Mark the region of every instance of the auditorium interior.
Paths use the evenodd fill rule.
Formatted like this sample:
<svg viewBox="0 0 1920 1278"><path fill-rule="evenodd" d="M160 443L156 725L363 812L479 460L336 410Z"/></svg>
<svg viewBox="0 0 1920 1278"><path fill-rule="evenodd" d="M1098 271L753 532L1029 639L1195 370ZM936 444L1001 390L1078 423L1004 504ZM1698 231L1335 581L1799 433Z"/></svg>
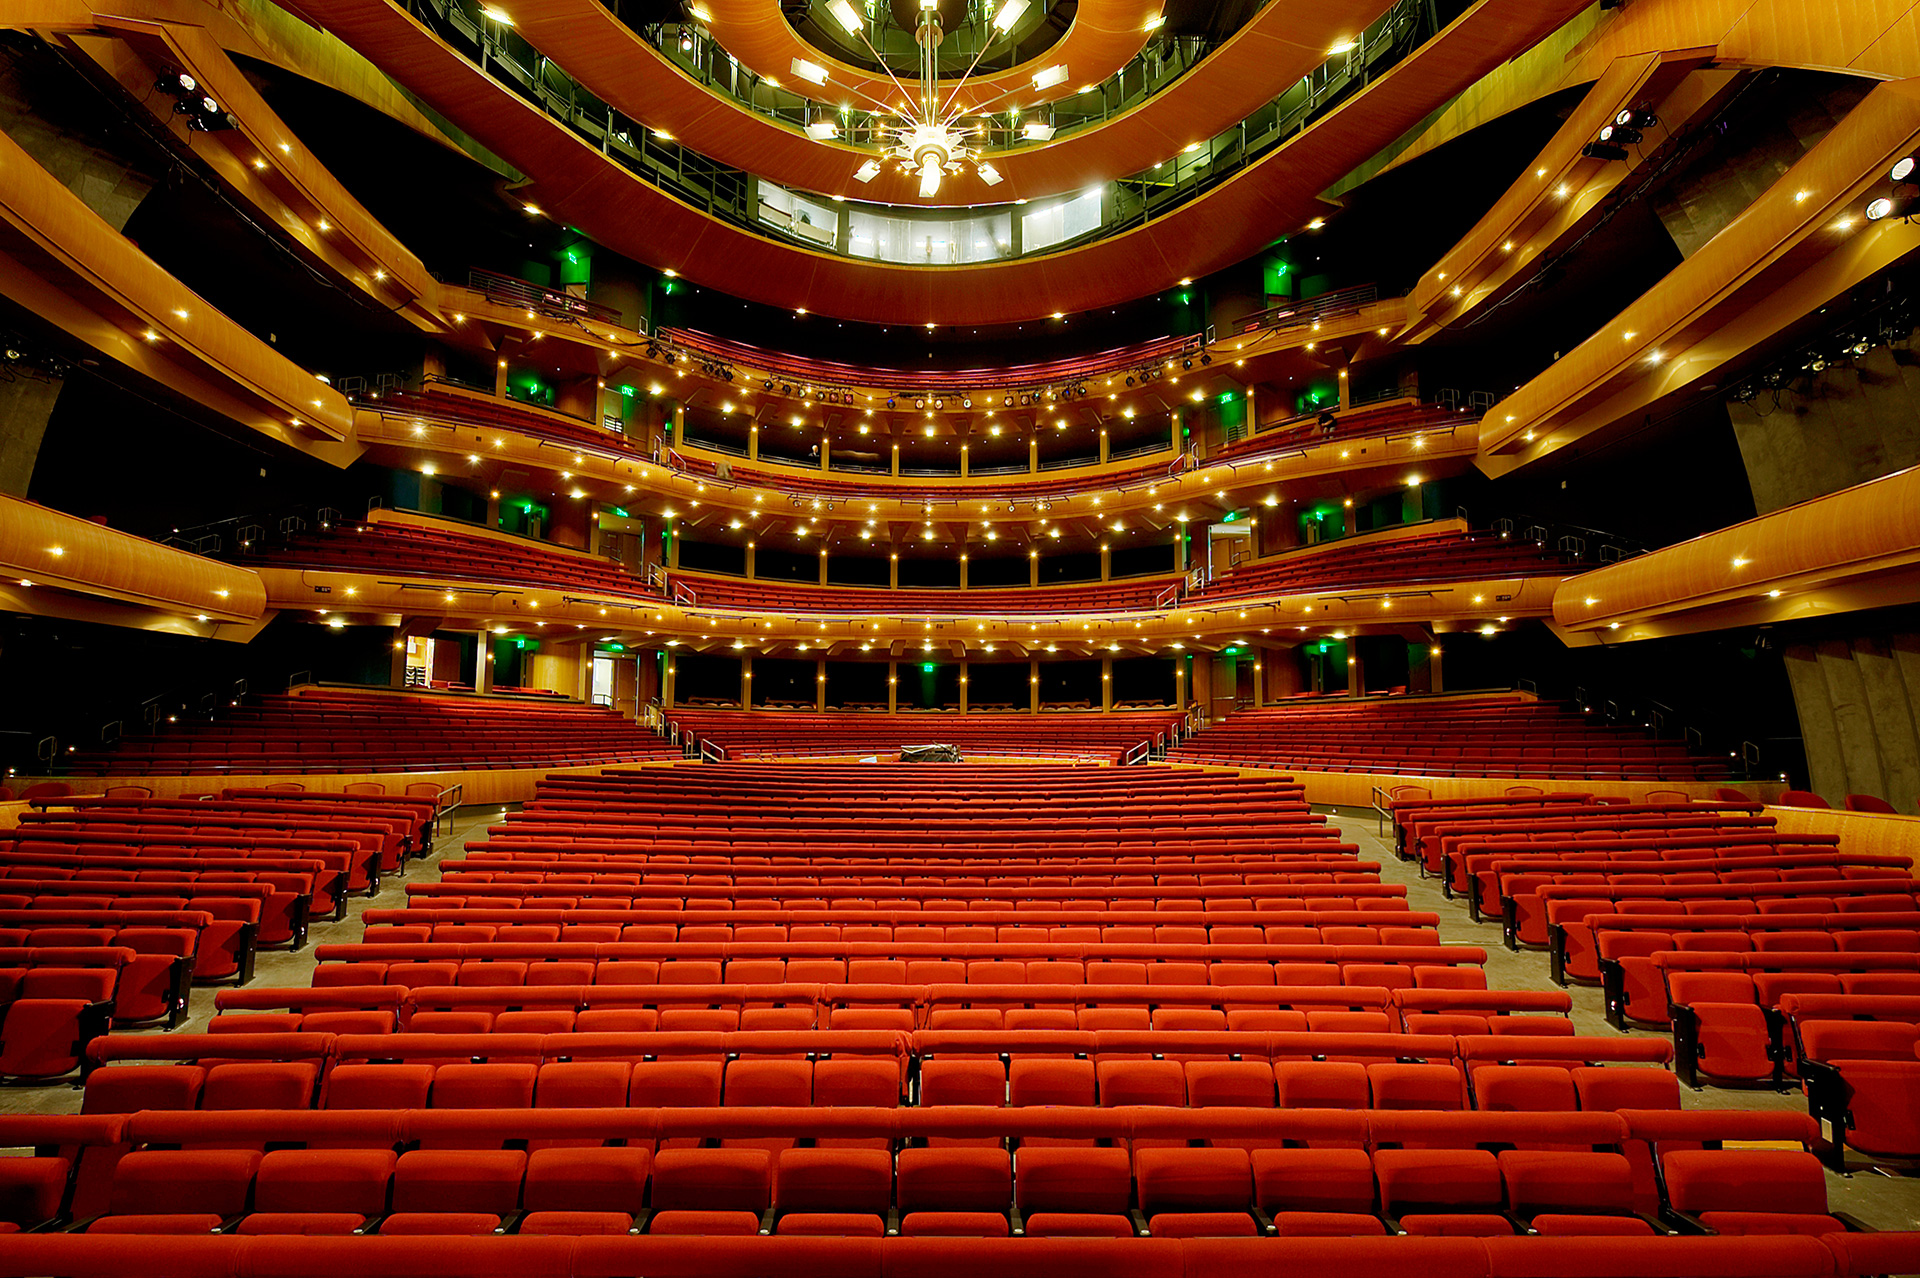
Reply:
<svg viewBox="0 0 1920 1278"><path fill-rule="evenodd" d="M1920 1273L1920 312L1920 5L1907 0L15 0L0 19L0 1278L1061 1278L1298 1278L1837 1278Z"/></svg>

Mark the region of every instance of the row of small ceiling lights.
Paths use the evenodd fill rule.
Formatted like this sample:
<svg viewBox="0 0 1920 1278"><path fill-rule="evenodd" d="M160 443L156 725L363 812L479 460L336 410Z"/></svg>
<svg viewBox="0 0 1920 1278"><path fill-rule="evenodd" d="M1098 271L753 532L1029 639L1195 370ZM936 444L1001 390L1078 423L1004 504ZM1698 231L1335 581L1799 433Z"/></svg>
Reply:
<svg viewBox="0 0 1920 1278"><path fill-rule="evenodd" d="M1912 220L1920 211L1920 154L1905 156L1889 169L1890 193L1870 199L1863 209L1864 220L1869 223L1890 219ZM1643 107L1623 108L1581 152L1582 157L1620 163L1630 158L1626 147L1642 142L1645 130L1658 126L1658 115ZM1860 220L1850 213L1844 213L1829 224L1829 230L1841 234L1853 230ZM1564 180L1553 188L1553 197L1563 201L1573 196L1575 188ZM1646 354L1645 363L1656 367L1666 362L1668 354L1657 347ZM1796 205L1803 204L1818 194L1809 188L1795 189L1792 199ZM1456 281L1448 293L1455 299L1464 297L1465 285ZM1508 255L1518 248L1515 240L1503 241L1500 252ZM1538 431L1529 428L1520 435L1524 442L1535 442ZM1634 330L1621 330L1621 340L1630 342L1640 335ZM1545 166L1534 169L1535 178L1544 179L1550 172ZM1437 271L1436 280L1443 283L1448 277L1448 272ZM1505 421L1512 424L1517 418L1509 413Z"/></svg>
<svg viewBox="0 0 1920 1278"><path fill-rule="evenodd" d="M1003 503L979 502L981 515L990 514L1004 503L1009 514L1015 513L1017 503L1009 501ZM1280 494L1270 492L1259 499L1261 505L1272 509L1280 504ZM1044 527L1050 522L1050 517L1038 513L1051 507L1051 500L1035 507L1036 521ZM1407 487L1419 487L1424 481L1419 473L1410 473L1403 481ZM427 463L420 466L422 474L433 477L438 474L437 466ZM1175 521L1182 524L1191 522L1191 516L1184 510L1173 515ZM670 521L680 517L670 506L660 512L661 517ZM1211 493L1213 499L1224 502L1228 500L1226 490L1216 488ZM589 494L576 487L567 494L574 500L585 499ZM818 512L829 507L822 499L813 498L810 508ZM1104 495L1094 493L1090 503L1097 509L1104 504ZM466 454L469 465L479 465L483 460L480 454ZM753 493L752 500L755 505L764 505L767 494ZM881 508L877 501L867 501L869 514L877 514ZM997 534L992 530L990 521L983 521L988 527L986 541L997 540ZM932 503L922 503L923 513L931 516L936 509ZM425 435L425 424L416 422L413 432L418 436ZM585 466L585 454L574 454L573 464ZM1146 496L1156 496L1159 488L1158 484L1147 486ZM735 518L729 525L730 530L739 531L745 526ZM695 484L696 492L704 494L709 489L704 481ZM561 472L561 480L570 482L575 478L572 471ZM1155 502L1151 510L1157 513L1164 511L1165 502ZM624 493L630 495L637 491L635 484L625 484ZM1110 528L1116 534L1127 530L1116 521ZM505 439L497 437L492 443L496 449L504 447ZM1411 443L1415 449L1423 447L1423 439L1416 437ZM809 516L804 519L809 530L818 520ZM1263 463L1263 471L1272 472L1273 462ZM701 502L695 499L688 501L691 507L699 509ZM870 517L865 522L869 530L877 522ZM1210 482L1221 483L1221 477L1215 473ZM1353 506L1353 498L1343 499L1347 507ZM1126 497L1125 492L1115 492L1116 499ZM956 501L954 516L962 514ZM497 500L501 494L496 490L491 495ZM1349 454L1344 450L1341 455L1344 460ZM1060 534L1056 530L1052 535L1057 539ZM911 500L889 497L888 500ZM950 518L940 522L953 522Z"/></svg>

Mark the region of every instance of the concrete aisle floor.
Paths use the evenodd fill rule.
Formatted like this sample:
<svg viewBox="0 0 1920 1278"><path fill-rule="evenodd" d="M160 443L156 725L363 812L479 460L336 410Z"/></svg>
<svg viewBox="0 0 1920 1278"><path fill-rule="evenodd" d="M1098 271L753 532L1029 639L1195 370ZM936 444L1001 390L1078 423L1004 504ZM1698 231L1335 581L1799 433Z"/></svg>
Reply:
<svg viewBox="0 0 1920 1278"><path fill-rule="evenodd" d="M1497 925L1471 923L1463 903L1444 899L1437 882L1420 879L1416 868L1395 858L1389 841L1378 838L1373 814L1352 809L1329 812L1345 839L1358 845L1363 859L1379 861L1384 881L1407 884L1410 908L1437 912L1444 941L1479 945L1488 952L1486 970L1490 987L1513 989L1553 989L1544 954L1506 951ZM272 952L260 954L253 983L257 987L311 985L314 945L359 940L364 909L397 907L405 903L405 883L437 880L440 856L457 856L469 838L483 837L486 825L498 821L507 809L490 806L460 810L449 831L437 838L435 855L410 865L405 876L388 877L377 897L353 899L344 920L314 925L308 947L299 953ZM1845 1177L1829 1174L1830 1207L1853 1214L1878 1229L1920 1229L1920 1179L1865 1173ZM65 1083L0 1089L0 1113L72 1113L80 1110L80 1089ZM1682 1097L1687 1108L1804 1110L1804 1099L1796 1093L1707 1088ZM1616 1034L1604 1021L1598 989L1572 988L1574 1022L1581 1034ZM197 989L183 1031L202 1031L213 1012L214 990Z"/></svg>

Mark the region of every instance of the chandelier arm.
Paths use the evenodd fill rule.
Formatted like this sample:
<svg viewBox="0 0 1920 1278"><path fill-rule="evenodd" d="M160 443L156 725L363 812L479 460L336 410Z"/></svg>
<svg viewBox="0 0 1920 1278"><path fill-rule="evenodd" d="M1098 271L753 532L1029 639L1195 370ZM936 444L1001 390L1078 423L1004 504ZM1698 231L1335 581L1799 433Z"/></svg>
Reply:
<svg viewBox="0 0 1920 1278"><path fill-rule="evenodd" d="M953 104L972 73L977 67L991 43L990 40L983 43L965 72L963 72L946 102L939 110L938 115L945 116L948 110ZM965 112L958 112L951 119Z"/></svg>
<svg viewBox="0 0 1920 1278"><path fill-rule="evenodd" d="M989 108L1017 92L1021 86L1016 86L1006 90L983 103L975 104L971 109L972 113L985 115L990 113ZM961 115L968 112L963 111L952 114L941 121L942 126L948 126Z"/></svg>
<svg viewBox="0 0 1920 1278"><path fill-rule="evenodd" d="M879 100L852 86L842 86L852 93L861 98L875 108L877 113L889 115L895 114L891 108Z"/></svg>
<svg viewBox="0 0 1920 1278"><path fill-rule="evenodd" d="M884 58L873 45L863 28L859 33L861 39L881 68L899 91L904 99L912 104L913 98L894 74ZM911 110L901 113L911 118ZM871 97L868 101L875 101Z"/></svg>

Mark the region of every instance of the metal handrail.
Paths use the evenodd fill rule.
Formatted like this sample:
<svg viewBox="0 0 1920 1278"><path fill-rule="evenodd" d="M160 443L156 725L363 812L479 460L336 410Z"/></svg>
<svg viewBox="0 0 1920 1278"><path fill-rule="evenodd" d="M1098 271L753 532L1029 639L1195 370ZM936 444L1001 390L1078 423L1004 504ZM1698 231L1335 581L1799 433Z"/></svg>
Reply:
<svg viewBox="0 0 1920 1278"><path fill-rule="evenodd" d="M441 789L436 798L435 825L435 834L439 833L443 824L450 833L453 824L454 814L464 801L464 783L455 783Z"/></svg>
<svg viewBox="0 0 1920 1278"><path fill-rule="evenodd" d="M1279 304L1243 318L1237 331L1242 335L1257 332L1280 331L1314 323L1334 314L1351 313L1378 300L1378 286L1372 283L1333 290L1308 298Z"/></svg>
<svg viewBox="0 0 1920 1278"><path fill-rule="evenodd" d="M523 279L479 268L469 268L468 287L485 295L489 301L504 301L549 315L565 318L585 318L629 328L618 309L562 291L544 287Z"/></svg>
<svg viewBox="0 0 1920 1278"><path fill-rule="evenodd" d="M302 683L313 683L313 678L311 670L301 670L289 674L287 678L287 691L291 690Z"/></svg>
<svg viewBox="0 0 1920 1278"><path fill-rule="evenodd" d="M710 739L701 741L700 748L700 760L704 763L714 763L723 762L726 758L726 753L724 749L715 745Z"/></svg>

